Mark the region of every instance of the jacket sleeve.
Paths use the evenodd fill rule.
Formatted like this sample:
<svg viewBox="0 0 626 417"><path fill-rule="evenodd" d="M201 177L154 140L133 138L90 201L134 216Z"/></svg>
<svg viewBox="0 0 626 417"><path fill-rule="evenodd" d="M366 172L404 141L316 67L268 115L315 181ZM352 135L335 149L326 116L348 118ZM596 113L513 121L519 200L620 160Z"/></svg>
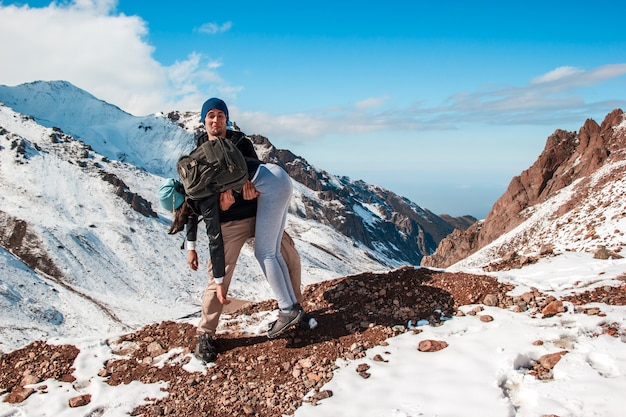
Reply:
<svg viewBox="0 0 626 417"><path fill-rule="evenodd" d="M225 272L225 260L223 240L221 232L221 228L219 212L219 193L199 201L199 205L206 228L209 244L209 249L212 266L212 274L214 279L224 278Z"/></svg>
<svg viewBox="0 0 626 417"><path fill-rule="evenodd" d="M227 133L227 139L231 140L243 155L244 157L259 160L259 158L255 150L254 145L252 141L248 136L241 132L229 131Z"/></svg>
<svg viewBox="0 0 626 417"><path fill-rule="evenodd" d="M195 206L192 201L188 200L188 204L193 208L194 214L190 215L188 220L185 226L186 236L186 242L194 242L194 246L197 239L197 233L199 218L200 217L196 214L197 210Z"/></svg>
<svg viewBox="0 0 626 417"><path fill-rule="evenodd" d="M248 137L249 136L244 136L240 141L238 145L237 146L244 156L244 157L259 160L259 158L254 148L254 146L252 142Z"/></svg>

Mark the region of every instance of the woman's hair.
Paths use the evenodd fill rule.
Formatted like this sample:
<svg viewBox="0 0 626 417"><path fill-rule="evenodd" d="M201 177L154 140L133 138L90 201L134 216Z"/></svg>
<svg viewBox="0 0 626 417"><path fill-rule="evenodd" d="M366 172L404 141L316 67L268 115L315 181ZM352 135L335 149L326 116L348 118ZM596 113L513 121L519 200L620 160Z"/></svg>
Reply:
<svg viewBox="0 0 626 417"><path fill-rule="evenodd" d="M185 200L182 205L178 208L174 210L174 218L171 226L169 230L168 234L175 234L183 230L189 219L189 217L193 212L191 208Z"/></svg>

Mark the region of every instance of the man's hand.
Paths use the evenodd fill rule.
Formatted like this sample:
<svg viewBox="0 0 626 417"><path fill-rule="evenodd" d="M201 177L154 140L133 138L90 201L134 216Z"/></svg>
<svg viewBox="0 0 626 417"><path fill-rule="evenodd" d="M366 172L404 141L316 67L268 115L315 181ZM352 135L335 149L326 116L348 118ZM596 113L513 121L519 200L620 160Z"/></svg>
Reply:
<svg viewBox="0 0 626 417"><path fill-rule="evenodd" d="M231 301L227 297L225 288L223 284L217 284L217 287L216 294L221 304L226 305L231 303Z"/></svg>
<svg viewBox="0 0 626 417"><path fill-rule="evenodd" d="M235 201L234 195L232 190L226 190L220 194L219 203L221 211L225 211L229 209Z"/></svg>
<svg viewBox="0 0 626 417"><path fill-rule="evenodd" d="M247 181L244 185L242 189L242 193L244 200L252 200L258 197L260 193L257 191L251 181Z"/></svg>
<svg viewBox="0 0 626 417"><path fill-rule="evenodd" d="M196 251L194 250L188 250L187 253L187 260L188 264L193 271L194 269L194 271L198 269L198 256Z"/></svg>

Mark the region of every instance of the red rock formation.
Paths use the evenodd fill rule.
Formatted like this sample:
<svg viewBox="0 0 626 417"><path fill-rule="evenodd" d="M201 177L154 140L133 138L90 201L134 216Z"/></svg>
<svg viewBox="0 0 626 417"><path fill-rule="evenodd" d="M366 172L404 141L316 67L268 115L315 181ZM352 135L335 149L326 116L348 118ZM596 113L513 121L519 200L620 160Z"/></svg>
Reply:
<svg viewBox="0 0 626 417"><path fill-rule="evenodd" d="M483 222L474 225L463 232L457 230L441 241L434 255L424 257L421 262L422 266L445 268L465 258L493 241L503 234L511 230L526 220L525 209L545 201L563 188L570 185L575 181L589 176L611 159L626 159L626 131L615 129L625 119L622 109L616 109L607 115L601 126L589 118L577 133L557 129L548 139L544 150L532 166L511 180L507 190L496 202ZM569 204L570 209L576 204Z"/></svg>

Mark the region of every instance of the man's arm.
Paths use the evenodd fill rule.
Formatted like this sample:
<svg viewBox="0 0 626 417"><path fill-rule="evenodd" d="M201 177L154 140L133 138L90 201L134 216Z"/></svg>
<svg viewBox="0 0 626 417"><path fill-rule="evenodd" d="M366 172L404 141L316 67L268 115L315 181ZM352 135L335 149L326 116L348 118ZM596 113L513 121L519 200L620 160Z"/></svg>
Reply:
<svg viewBox="0 0 626 417"><path fill-rule="evenodd" d="M187 260L189 267L193 270L198 270L198 256L196 250L196 245L198 222L198 216L194 214L189 216L189 219L186 225L186 241L185 245L187 250Z"/></svg>

